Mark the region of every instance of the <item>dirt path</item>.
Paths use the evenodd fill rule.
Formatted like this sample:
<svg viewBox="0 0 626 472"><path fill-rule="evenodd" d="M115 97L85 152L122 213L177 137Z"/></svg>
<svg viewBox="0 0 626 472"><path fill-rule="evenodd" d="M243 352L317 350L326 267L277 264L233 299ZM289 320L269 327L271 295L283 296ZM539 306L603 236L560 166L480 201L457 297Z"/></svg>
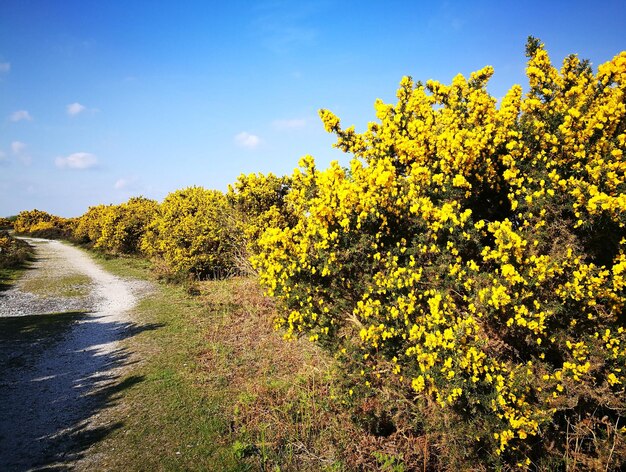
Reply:
<svg viewBox="0 0 626 472"><path fill-rule="evenodd" d="M36 262L15 288L0 294L0 470L69 470L75 461L84 458L84 452L89 446L115 428L116 424L108 424L103 412L115 403L117 393L126 386L120 384L120 376L130 361L130 353L120 347L119 341L134 334L137 330L128 314L136 302L138 291L145 290L145 282L123 280L104 271L80 250L56 241L29 239L36 249ZM46 287L72 277L90 281L78 291L79 296L46 292ZM30 285L44 288L34 294L24 290Z"/></svg>

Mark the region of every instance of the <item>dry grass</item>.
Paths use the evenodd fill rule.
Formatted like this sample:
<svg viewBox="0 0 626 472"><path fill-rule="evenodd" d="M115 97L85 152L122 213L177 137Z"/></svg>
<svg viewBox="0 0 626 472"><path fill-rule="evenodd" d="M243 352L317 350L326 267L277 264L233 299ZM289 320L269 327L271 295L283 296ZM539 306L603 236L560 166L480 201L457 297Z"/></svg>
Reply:
<svg viewBox="0 0 626 472"><path fill-rule="evenodd" d="M200 359L204 369L213 377L221 377L232 409L231 438L236 455L257 470L297 471L302 470L357 470L368 471L433 470L435 460L427 455L431 448L425 435L416 435L393 417L393 430L387 431L379 427L386 419L385 408L395 404L393 399L387 399L384 407L375 399L356 400L347 393L345 374L337 362L308 340L285 341L272 325L275 309L271 300L263 296L256 280L252 278L234 278L226 281L211 281L194 284L190 289L209 310L214 321L206 332L207 348Z"/></svg>
<svg viewBox="0 0 626 472"><path fill-rule="evenodd" d="M208 348L202 356L201 362L206 371L221 377L231 399L232 417L231 425L235 453L241 460L265 470L278 466L282 470L304 470L341 469L341 452L336 443L337 436L343 433L341 423L347 420L336 412L337 395L333 393L333 362L311 343L301 340L287 343L272 327L274 308L270 300L263 296L255 280L250 278L234 278L226 281L212 281L196 284L200 300L212 312L214 321L206 335Z"/></svg>
<svg viewBox="0 0 626 472"><path fill-rule="evenodd" d="M382 406L371 400L356 400L347 393L347 375L336 361L308 340L286 341L272 328L275 309L270 299L264 297L255 279L242 278L191 283L187 286L162 284L136 308L138 324L153 324L157 328L140 332L124 344L142 360L127 375L141 380L121 393L115 415L121 426L92 451L100 458L97 465L107 470L186 470L375 471L428 470L434 470L433 463L423 456L428 444L425 437L413 434L394 419L395 431L383 434L368 422L384 416L391 399ZM146 268L141 261L132 259L112 259L103 261L108 269L120 274L145 275Z"/></svg>

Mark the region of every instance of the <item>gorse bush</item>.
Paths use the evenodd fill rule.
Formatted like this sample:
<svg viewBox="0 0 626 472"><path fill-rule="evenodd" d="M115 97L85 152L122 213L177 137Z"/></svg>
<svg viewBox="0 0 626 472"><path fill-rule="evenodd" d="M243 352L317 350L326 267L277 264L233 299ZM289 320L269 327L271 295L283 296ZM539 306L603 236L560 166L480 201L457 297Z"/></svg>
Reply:
<svg viewBox="0 0 626 472"><path fill-rule="evenodd" d="M89 207L86 213L85 213L77 219L77 223L73 233L73 238L80 243L90 244L94 245L101 239L105 220L107 216L112 210L113 205L101 205Z"/></svg>
<svg viewBox="0 0 626 472"><path fill-rule="evenodd" d="M15 238L5 231L0 231L0 269L16 269L22 267L25 262L32 256L32 248L25 242ZM0 275L0 280L3 278Z"/></svg>
<svg viewBox="0 0 626 472"><path fill-rule="evenodd" d="M304 157L291 178L291 189L283 200L296 220L290 224L272 224L262 233L253 262L268 293L280 299L283 315L276 320L288 337L305 335L335 351L353 375L350 393L358 398L395 397L388 413L416 435L428 434L440 450L440 467L467 466L467 458L487 467L556 468L580 465L589 469L619 469L626 459L625 399L626 375L625 289L626 255L626 51L599 67L596 75L588 64L573 55L566 58L560 70L553 67L542 44L531 38L527 44L529 91L524 95L521 86L513 86L499 104L485 89L494 69L487 67L466 77L458 74L450 85L401 79L396 106L375 102L377 121L364 134L342 128L338 118L326 109L319 112L327 131L337 134L337 147L354 155L347 170L333 162L327 170L317 170L312 157Z"/></svg>
<svg viewBox="0 0 626 472"><path fill-rule="evenodd" d="M72 234L75 223L74 219L64 218L52 215L46 212L35 209L28 211L23 211L18 214L13 224L13 228L17 234L24 234L36 237L50 238L54 239L61 238L69 238Z"/></svg>
<svg viewBox="0 0 626 472"><path fill-rule="evenodd" d="M87 212L78 219L73 235L73 238L79 242L92 244L96 248L112 253L123 254L135 254L140 252L140 245L148 224L155 216L158 206L158 202L142 197L135 197L119 205L100 205L89 208Z"/></svg>
<svg viewBox="0 0 626 472"><path fill-rule="evenodd" d="M141 241L144 235L147 226L152 220L156 214L159 205L156 201L141 197L135 197L122 204L112 207L110 211L106 212L102 228L102 234L95 246L114 252L130 254L139 252Z"/></svg>
<svg viewBox="0 0 626 472"><path fill-rule="evenodd" d="M8 218L0 217L0 229L12 229L13 227L14 221Z"/></svg>
<svg viewBox="0 0 626 472"><path fill-rule="evenodd" d="M184 278L190 275L196 278L218 277L233 273L236 269L232 247L237 234L231 234L228 223L229 211L227 200L223 193L215 190L208 190L201 187L190 187L169 194L159 206L156 214L147 227L141 248L146 254L162 261L165 265L167 275Z"/></svg>
<svg viewBox="0 0 626 472"><path fill-rule="evenodd" d="M46 212L35 209L28 211L23 211L19 213L14 223L14 230L19 233L25 233L30 231L31 227L39 223L44 222L49 222L53 220L54 216Z"/></svg>
<svg viewBox="0 0 626 472"><path fill-rule="evenodd" d="M240 175L235 183L229 186L226 196L230 207L230 220L232 224L232 229L239 237L239 241L234 246L242 265L248 265L250 256L259 253L258 240L267 227L283 227L293 220L286 205L285 198L290 188L290 177L278 177L270 173L266 175L259 173L258 174Z"/></svg>

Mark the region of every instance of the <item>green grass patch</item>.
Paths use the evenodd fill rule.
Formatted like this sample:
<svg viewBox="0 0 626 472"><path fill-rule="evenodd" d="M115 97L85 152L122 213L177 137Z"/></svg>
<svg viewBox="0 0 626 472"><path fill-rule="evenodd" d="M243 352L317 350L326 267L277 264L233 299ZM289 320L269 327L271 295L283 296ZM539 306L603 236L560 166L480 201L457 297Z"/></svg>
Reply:
<svg viewBox="0 0 626 472"><path fill-rule="evenodd" d="M326 357L309 341L286 342L272 327L273 305L261 292L255 280L243 278L180 285L156 284L156 290L139 304L133 317L138 322L137 333L125 343L139 361L127 374L127 378L141 379L123 392L119 405L113 412L114 420L123 424L93 448L100 461L96 467L108 470L282 470L348 470L341 456L354 431L348 415L341 411L341 400L335 384L334 362ZM100 257L100 261L106 269L120 276L131 274L139 278L149 278L147 267L139 260L132 258L109 259Z"/></svg>
<svg viewBox="0 0 626 472"><path fill-rule="evenodd" d="M132 255L126 255L114 256L95 250L88 251L82 246L76 246L88 254L98 262L107 270L121 277L130 277L143 280L151 279L150 273L151 265L149 261L144 257Z"/></svg>
<svg viewBox="0 0 626 472"><path fill-rule="evenodd" d="M141 379L123 391L118 407L111 412L114 421L118 421L123 425L94 447L94 456L99 457L98 470L242 470L230 445L230 413L226 391L213 387L212 374L204 370L198 360L206 346L204 334L211 322L202 304L197 300L191 299L181 286L157 285L155 290L140 302L132 316L137 324L135 335L123 342L123 346L134 352L136 362L126 375L126 379ZM149 277L144 263L133 258L106 259L98 258L105 268L119 276L131 275L144 279Z"/></svg>
<svg viewBox="0 0 626 472"><path fill-rule="evenodd" d="M59 297L83 297L88 295L90 291L91 278L83 274L73 274L60 277L56 277L43 274L44 275L25 280L21 288L23 291L32 293L44 297L56 296Z"/></svg>
<svg viewBox="0 0 626 472"><path fill-rule="evenodd" d="M13 286L17 280L22 277L26 270L27 270L25 266L18 268L0 268L0 291L4 291L7 290Z"/></svg>

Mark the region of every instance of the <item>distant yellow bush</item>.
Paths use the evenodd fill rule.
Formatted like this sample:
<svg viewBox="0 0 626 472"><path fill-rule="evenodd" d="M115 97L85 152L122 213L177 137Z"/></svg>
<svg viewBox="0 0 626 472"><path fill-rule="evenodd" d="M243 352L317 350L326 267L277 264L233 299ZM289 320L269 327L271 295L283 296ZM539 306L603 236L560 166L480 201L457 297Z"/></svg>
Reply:
<svg viewBox="0 0 626 472"><path fill-rule="evenodd" d="M13 227L13 221L12 219L0 217L0 229L12 229Z"/></svg>
<svg viewBox="0 0 626 472"><path fill-rule="evenodd" d="M158 202L142 197L134 197L119 205L101 205L90 207L86 213L79 218L73 236L75 240L85 243L91 243L94 247L111 253L126 254L134 254L140 252L140 245L148 224L155 216L158 206Z"/></svg>
<svg viewBox="0 0 626 472"><path fill-rule="evenodd" d="M75 220L52 215L46 212L35 209L28 211L23 211L18 214L13 227L16 233L39 237L56 239L59 238L66 238L71 236L75 224Z"/></svg>
<svg viewBox="0 0 626 472"><path fill-rule="evenodd" d="M232 256L232 236L228 229L229 207L224 193L214 190L208 190L201 187L189 187L169 194L159 206L155 216L147 227L146 233L141 244L141 249L150 256L163 261L170 275L181 277L191 276L196 278L219 277L228 275L237 269Z"/></svg>
<svg viewBox="0 0 626 472"><path fill-rule="evenodd" d="M565 460L574 460L591 469L618 469L626 458L626 336L624 315L626 306L626 51L599 67L597 74L575 56L566 57L560 70L553 67L542 44L531 38L527 44L529 92L515 85L499 103L485 89L494 69L487 67L466 77L456 75L451 85L402 79L395 106L376 101L377 123L370 123L365 133L342 128L338 118L326 109L319 112L327 130L338 135L337 147L354 155L347 170L334 161L327 170L318 170L310 156L302 159L284 201L297 220L290 225L272 224L263 231L253 262L268 293L280 299L284 311L277 321L288 337L305 335L335 351L355 376L350 393L361 398L391 391L405 398L411 428L435 435L448 467L458 466L471 457L491 467L562 467Z"/></svg>
<svg viewBox="0 0 626 472"><path fill-rule="evenodd" d="M149 223L153 219L157 212L158 204L156 201L137 196L122 204L110 207L108 211L103 212L102 230L101 235L96 242L95 246L112 252L131 254L139 252L140 248L140 244Z"/></svg>

